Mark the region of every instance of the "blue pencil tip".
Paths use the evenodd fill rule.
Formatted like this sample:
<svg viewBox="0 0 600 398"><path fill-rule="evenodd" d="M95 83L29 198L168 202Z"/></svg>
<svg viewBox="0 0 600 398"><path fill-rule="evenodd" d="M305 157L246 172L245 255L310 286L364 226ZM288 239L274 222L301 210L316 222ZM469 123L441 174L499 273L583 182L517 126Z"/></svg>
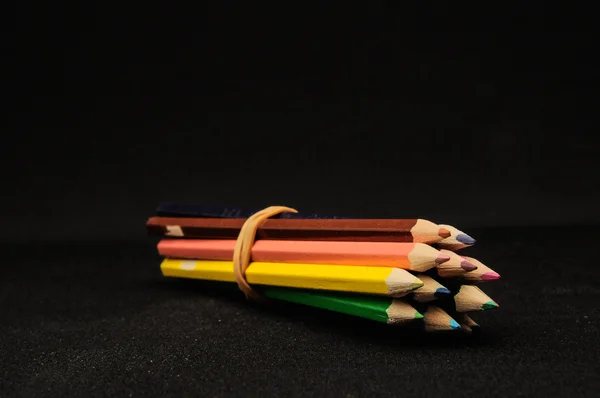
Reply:
<svg viewBox="0 0 600 398"><path fill-rule="evenodd" d="M450 327L454 330L461 329L461 327L453 318L450 322Z"/></svg>
<svg viewBox="0 0 600 398"><path fill-rule="evenodd" d="M446 294L451 294L451 291L448 289L444 287L441 287L436 289L436 293L435 294L445 295Z"/></svg>
<svg viewBox="0 0 600 398"><path fill-rule="evenodd" d="M464 234L459 234L456 236L456 240L466 245L473 245L476 243L475 239L474 239L468 235Z"/></svg>

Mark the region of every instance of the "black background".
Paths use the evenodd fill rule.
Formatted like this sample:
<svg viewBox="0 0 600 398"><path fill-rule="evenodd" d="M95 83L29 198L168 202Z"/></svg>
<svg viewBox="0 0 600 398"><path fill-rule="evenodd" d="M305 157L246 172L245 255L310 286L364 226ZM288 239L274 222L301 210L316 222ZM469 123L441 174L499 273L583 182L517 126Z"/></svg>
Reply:
<svg viewBox="0 0 600 398"><path fill-rule="evenodd" d="M1 199L7 201L9 229L2 229L3 239L47 238L143 237L142 223L160 201L208 202L257 207L281 203L305 211L378 217L423 217L463 226L590 224L600 222L597 158L592 140L594 134L595 74L593 37L582 20L586 13L566 10L522 9L517 10L393 9L379 7L257 7L252 5L187 9L153 5L64 9L48 6L22 9L15 19L17 26L8 43L16 43L16 78L12 79L19 111L7 155L14 162L6 176L20 183Z"/></svg>
<svg viewBox="0 0 600 398"><path fill-rule="evenodd" d="M537 375L555 392L566 392L565 372L578 370L578 392L597 392L598 367L580 361L593 359L584 347L598 340L597 320L598 274L588 271L600 221L596 135L595 47L585 11L561 9L457 9L446 6L387 8L372 4L336 6L281 5L277 7L200 5L192 9L149 5L112 7L87 3L76 8L19 5L6 38L8 112L4 151L3 227L0 233L9 254L1 298L5 325L4 372L0 375L9 391L83 394L94 386L95 394L187 391L177 372L190 378L209 367L211 377L189 385L188 393L238 394L246 388L267 394L357 396L418 390L432 365L449 360L457 373L445 373L440 384L428 384L427 393L495 391L501 394L545 392L531 384ZM420 217L457 226L479 238L477 253L504 276L494 288L503 309L489 316L490 329L483 343L422 341L414 347L392 343L389 334L329 314L308 326L280 313L251 309L234 293L179 290L161 280L153 242L148 242L142 225L160 201L220 203L254 208L279 203L307 212L374 217ZM472 370L463 369L471 354L490 373L492 358L506 370L527 369L518 384L501 384L502 370L487 389L483 374L469 391ZM414 360L406 376L424 378L410 389L398 380L390 392L380 378L391 377L390 367L402 367ZM170 360L153 379L146 373L146 361L160 361L163 356ZM569 329L542 339L556 318ZM184 366L177 350L192 350L196 362ZM536 317L531 303L551 295ZM374 344L386 353L382 362L366 348ZM182 341L162 327L166 324L181 328ZM367 342L343 331L366 329ZM184 342L206 326L194 348ZM302 320L313 319L314 313L292 308ZM239 342L239 337L264 333L264 339ZM313 372L322 357L328 363L324 372ZM560 338L575 344L560 351ZM172 346L150 336L175 339ZM358 376L329 376L345 370ZM230 372L244 381L227 382ZM548 280L532 283L542 271ZM138 324L135 314L149 310ZM428 357L420 369L416 357ZM286 331L297 340L285 340Z"/></svg>

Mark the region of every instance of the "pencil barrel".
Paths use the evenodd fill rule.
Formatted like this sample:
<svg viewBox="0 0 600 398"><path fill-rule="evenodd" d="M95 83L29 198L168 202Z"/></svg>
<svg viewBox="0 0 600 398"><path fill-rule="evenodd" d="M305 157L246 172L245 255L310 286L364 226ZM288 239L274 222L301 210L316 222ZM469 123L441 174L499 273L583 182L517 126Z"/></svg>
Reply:
<svg viewBox="0 0 600 398"><path fill-rule="evenodd" d="M441 229L438 225L426 220L416 219L269 219L260 225L256 235L257 239L280 240L310 240L343 241L388 242L409 242L434 243L443 240ZM236 239L246 219L242 218L196 218L152 217L146 221L147 232L152 235L178 237L213 239Z"/></svg>

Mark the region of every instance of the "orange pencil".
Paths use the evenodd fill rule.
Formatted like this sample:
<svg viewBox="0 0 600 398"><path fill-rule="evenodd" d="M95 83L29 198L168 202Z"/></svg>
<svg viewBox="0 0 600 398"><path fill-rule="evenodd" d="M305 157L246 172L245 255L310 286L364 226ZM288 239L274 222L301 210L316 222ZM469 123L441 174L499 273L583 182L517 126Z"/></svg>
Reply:
<svg viewBox="0 0 600 398"><path fill-rule="evenodd" d="M254 243L251 253L251 260L257 262L296 263L338 265L375 266L392 267L421 272L432 268L439 264L449 260L450 256L439 251L428 245L422 243L402 242L358 242L259 240ZM165 239L158 243L158 250L161 256L176 258L187 258L211 260L232 260L236 241L232 240Z"/></svg>

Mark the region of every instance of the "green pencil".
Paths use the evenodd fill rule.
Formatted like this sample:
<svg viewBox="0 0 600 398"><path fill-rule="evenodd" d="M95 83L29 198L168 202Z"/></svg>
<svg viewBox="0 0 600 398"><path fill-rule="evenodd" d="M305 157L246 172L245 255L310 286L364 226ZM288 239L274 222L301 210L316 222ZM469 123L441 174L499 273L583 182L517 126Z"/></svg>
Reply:
<svg viewBox="0 0 600 398"><path fill-rule="evenodd" d="M487 295L482 290L475 286L469 285L461 285L454 297L456 311L460 313L467 312L481 311L499 308L499 305Z"/></svg>
<svg viewBox="0 0 600 398"><path fill-rule="evenodd" d="M314 290L306 291L308 290L269 287L261 290L262 294L266 297L324 309L364 318L383 323L390 324L403 324L414 320L423 319L423 315L410 305L402 300L385 297L351 295L328 292L322 292Z"/></svg>

